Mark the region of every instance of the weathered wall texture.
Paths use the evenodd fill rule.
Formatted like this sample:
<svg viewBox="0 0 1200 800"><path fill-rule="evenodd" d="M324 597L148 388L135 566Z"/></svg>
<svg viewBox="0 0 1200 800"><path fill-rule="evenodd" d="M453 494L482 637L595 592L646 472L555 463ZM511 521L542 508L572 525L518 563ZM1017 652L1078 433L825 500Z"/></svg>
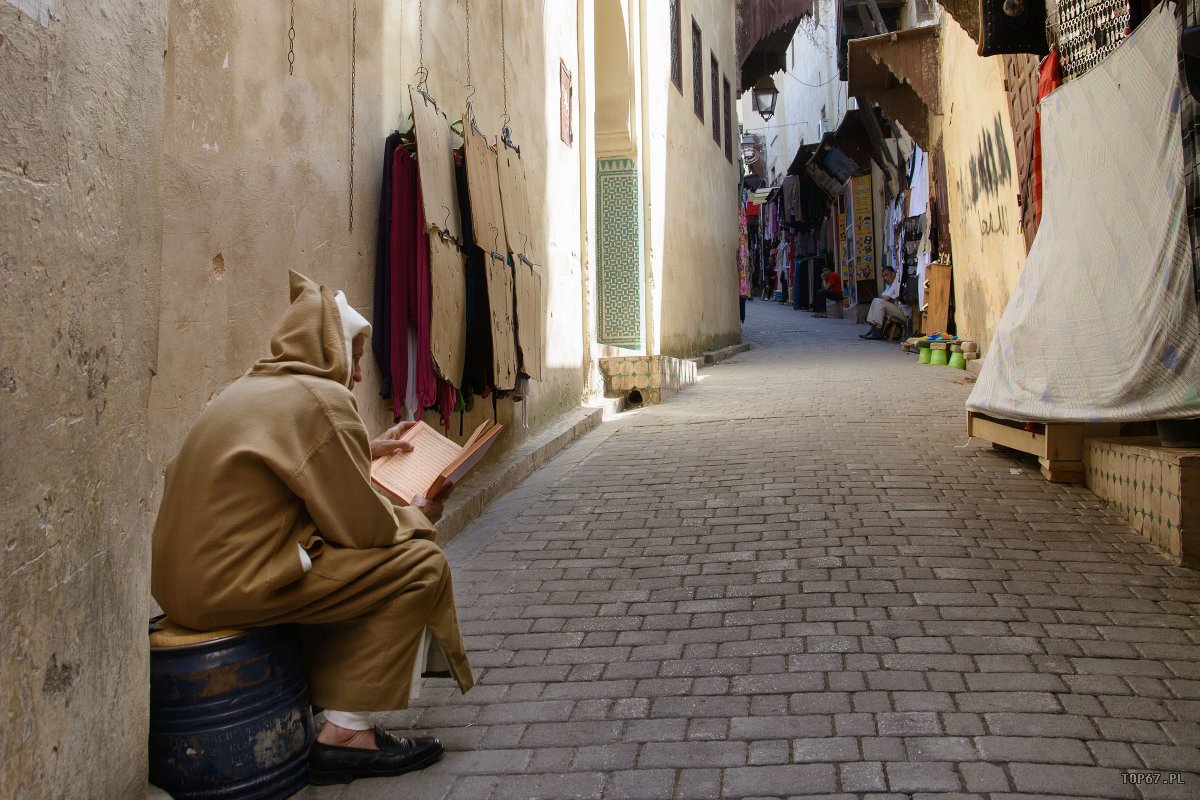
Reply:
<svg viewBox="0 0 1200 800"><path fill-rule="evenodd" d="M430 93L453 121L462 116L467 96L466 7L463 3L425 3L422 35L416 4L358 3L352 50L353 6L300 0L295 5L294 71L288 75L288 13L283 4L172 0L167 68L161 369L155 380L151 416L155 462L165 463L202 406L266 350L269 330L287 304L286 273L294 267L323 283L344 288L352 303L371 319L375 244L384 137L392 130L410 126L408 91L423 53ZM504 27L507 76L502 68L500 5L472 3L470 64L477 124L490 138L498 132L507 82L508 110L526 167L542 271L547 371L530 398L530 430L579 403L583 379L577 152L559 140L558 90L559 58L574 68L575 18L572 4L548 4L541 17L508 8ZM390 404L378 397L378 379L373 362L356 394L369 428L378 429L390 421ZM463 422L467 432L493 412L491 400L476 403ZM350 227L352 61L354 65L353 231ZM502 422L513 421L513 401L503 399L496 410ZM514 429L506 441L513 444L525 431Z"/></svg>
<svg viewBox="0 0 1200 800"><path fill-rule="evenodd" d="M976 55L976 45L950 14L943 14L942 114L940 118L948 182L957 332L961 336L977 340L986 350L1025 260L1025 245L1017 196L1019 189L1008 98L1004 86L1004 61L1000 57L982 58Z"/></svg>
<svg viewBox="0 0 1200 800"><path fill-rule="evenodd" d="M648 254L647 293L657 325L652 331L651 353L685 357L740 341L736 263L739 148L736 119L733 123L732 160L725 158L725 137L730 135L724 113L723 80L731 84L730 114L736 114L733 93L738 83L734 33L735 7L733 0L697 0L682 4L682 93L671 83L668 3L641 2L639 11L643 28L641 54L642 112ZM693 111L692 19L702 32L701 78L703 86L703 120ZM713 90L718 93L720 142L713 137ZM711 58L718 61L718 81L713 86Z"/></svg>
<svg viewBox="0 0 1200 800"><path fill-rule="evenodd" d="M155 356L161 216L158 188L162 137L162 56L166 38L165 1L113 0L102 4L72 0L27 4L43 11L35 18L19 13L9 0L0 3L0 367L0 491L4 512L0 525L0 606L4 611L0 698L6 720L0 728L0 798L127 798L141 794L146 771L148 532L154 506L149 502L156 472L146 458L145 412Z"/></svg>

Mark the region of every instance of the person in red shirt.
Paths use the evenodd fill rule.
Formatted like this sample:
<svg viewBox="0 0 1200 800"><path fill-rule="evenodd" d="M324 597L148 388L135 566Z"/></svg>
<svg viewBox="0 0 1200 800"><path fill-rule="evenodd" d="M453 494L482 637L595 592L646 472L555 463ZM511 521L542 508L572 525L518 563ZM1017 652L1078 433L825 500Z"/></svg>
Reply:
<svg viewBox="0 0 1200 800"><path fill-rule="evenodd" d="M843 299L841 277L837 272L826 266L821 272L824 288L816 293L816 305L819 309L824 307L825 302L830 301L841 303ZM819 311L812 316L822 318L826 316L825 312Z"/></svg>

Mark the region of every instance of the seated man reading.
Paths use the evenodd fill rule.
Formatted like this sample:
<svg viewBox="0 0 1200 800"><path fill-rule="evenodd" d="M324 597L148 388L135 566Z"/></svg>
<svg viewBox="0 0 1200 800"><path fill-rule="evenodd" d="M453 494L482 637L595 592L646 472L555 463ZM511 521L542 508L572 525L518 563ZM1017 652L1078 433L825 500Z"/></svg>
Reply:
<svg viewBox="0 0 1200 800"><path fill-rule="evenodd" d="M309 755L312 783L345 783L357 777L395 775L430 764L442 754L437 738L401 739L371 725L369 712L406 708L417 689L428 655L445 659L429 669L450 672L464 693L474 682L460 634L448 562L434 540L442 504L431 501L421 508L396 506L373 488L370 478L371 459L396 451L404 423L370 442L350 388L363 377L359 363L371 327L341 294L292 272L291 304L272 336L270 353L218 395L202 412L169 467L152 543L152 593L172 621L198 631L298 623L313 702L326 710L326 720Z"/></svg>
<svg viewBox="0 0 1200 800"><path fill-rule="evenodd" d="M870 326L868 332L860 335L860 338L871 340L880 340L885 338L883 328L887 319L894 319L904 324L908 318L906 311L898 302L900 291L900 282L894 269L889 266L884 266L881 272L886 286L881 296L873 299L868 312L867 320Z"/></svg>

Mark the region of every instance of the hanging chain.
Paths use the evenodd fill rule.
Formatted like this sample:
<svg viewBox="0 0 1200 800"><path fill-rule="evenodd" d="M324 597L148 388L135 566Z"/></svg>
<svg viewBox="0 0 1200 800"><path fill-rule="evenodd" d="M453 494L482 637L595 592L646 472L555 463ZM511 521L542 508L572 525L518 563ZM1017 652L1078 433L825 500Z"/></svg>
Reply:
<svg viewBox="0 0 1200 800"><path fill-rule="evenodd" d="M501 40L502 62L503 109L503 119L502 128L507 127L507 123L509 119L508 110L507 83L507 62L505 28L504 0L500 0Z"/></svg>
<svg viewBox="0 0 1200 800"><path fill-rule="evenodd" d="M424 28L423 5L422 0L418 0L418 28L419 50L418 49L419 63L416 74L417 82L417 89L422 90L426 88L428 75L428 71L424 64L424 51L423 38Z"/></svg>
<svg viewBox="0 0 1200 800"><path fill-rule="evenodd" d="M288 70L289 76L293 74L295 61L294 48L295 35L294 18L294 10L295 2L292 0L290 7L290 14L288 36L289 42L289 46L287 58L288 62Z"/></svg>
<svg viewBox="0 0 1200 800"><path fill-rule="evenodd" d="M355 108L356 86L356 37L357 5L356 0L352 5L352 38L351 81L350 110L349 167L349 231L353 232L354 208L354 165L355 143Z"/></svg>
<svg viewBox="0 0 1200 800"><path fill-rule="evenodd" d="M473 122L472 99L475 92L472 82L470 33L470 0L466 0L465 10L466 50L466 87L467 93L466 106L467 122Z"/></svg>

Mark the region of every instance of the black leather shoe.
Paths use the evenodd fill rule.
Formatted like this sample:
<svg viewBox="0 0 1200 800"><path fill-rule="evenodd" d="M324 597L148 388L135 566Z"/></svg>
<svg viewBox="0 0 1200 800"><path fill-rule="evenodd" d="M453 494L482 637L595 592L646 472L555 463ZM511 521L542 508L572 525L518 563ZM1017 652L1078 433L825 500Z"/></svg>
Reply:
<svg viewBox="0 0 1200 800"><path fill-rule="evenodd" d="M310 749L308 778L312 785L346 784L357 778L395 776L426 767L438 761L444 752L439 740L433 737L411 738L397 737L376 726L373 731L378 750L344 747L315 742Z"/></svg>
<svg viewBox="0 0 1200 800"><path fill-rule="evenodd" d="M861 334L859 338L867 340L881 340L885 338L882 332L874 329L865 334Z"/></svg>

